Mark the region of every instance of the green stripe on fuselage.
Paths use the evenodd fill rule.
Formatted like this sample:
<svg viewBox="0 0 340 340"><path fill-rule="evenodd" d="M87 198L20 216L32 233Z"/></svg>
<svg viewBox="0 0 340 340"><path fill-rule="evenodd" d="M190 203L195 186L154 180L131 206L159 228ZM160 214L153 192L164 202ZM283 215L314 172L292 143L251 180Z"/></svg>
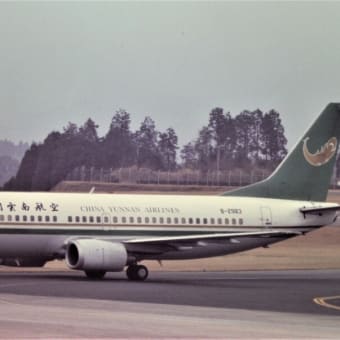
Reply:
<svg viewBox="0 0 340 340"><path fill-rule="evenodd" d="M234 228L231 230L226 229L218 230L215 228L211 230L207 229L202 230L198 229L193 230L183 229L184 230L154 229L145 230L145 229L138 230L138 228L134 229L116 229L112 230L96 229L73 229L47 228L49 229L30 228L24 227L26 228L0 228L0 235L52 235L83 236L94 236L117 237L133 237L131 236L146 237L152 236L159 237L184 236L201 235L227 233L237 233L250 231L252 229L252 231L268 231L267 228L258 227ZM269 229L271 230L311 230L319 228L321 227L319 226L306 227L308 226L301 227L295 226L297 227L277 227Z"/></svg>

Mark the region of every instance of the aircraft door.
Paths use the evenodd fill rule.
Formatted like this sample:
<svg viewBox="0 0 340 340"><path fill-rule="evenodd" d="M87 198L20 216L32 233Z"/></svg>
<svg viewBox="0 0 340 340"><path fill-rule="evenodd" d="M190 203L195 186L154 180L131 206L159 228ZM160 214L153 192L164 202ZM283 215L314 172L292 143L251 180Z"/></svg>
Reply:
<svg viewBox="0 0 340 340"><path fill-rule="evenodd" d="M272 213L270 208L268 207L261 207L260 210L261 217L260 218L262 222L262 225L266 227L271 227L272 225Z"/></svg>

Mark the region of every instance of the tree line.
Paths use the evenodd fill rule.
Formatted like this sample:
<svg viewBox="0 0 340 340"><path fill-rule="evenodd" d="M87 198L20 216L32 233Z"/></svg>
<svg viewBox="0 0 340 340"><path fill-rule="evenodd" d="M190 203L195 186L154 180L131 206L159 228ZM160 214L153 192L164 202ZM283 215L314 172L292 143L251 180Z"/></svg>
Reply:
<svg viewBox="0 0 340 340"><path fill-rule="evenodd" d="M76 168L83 166L88 167L117 169L130 167L145 168L171 172L182 168L195 169L203 173L214 170L218 171L250 167L257 167L265 169L272 169L287 154L286 145L287 141L284 134L284 129L278 112L273 110L263 114L262 110L248 111L243 111L235 117L221 108L214 108L209 115L208 124L199 131L197 138L185 145L180 151L180 161L178 155L179 148L177 135L174 129L170 127L162 132L158 131L154 120L150 117L145 117L137 131L131 131L131 116L127 111L120 109L114 114L108 131L104 137L98 137L98 126L90 117L81 127L71 122L65 127L62 132L54 131L49 134L43 143L33 143L25 153L16 176L4 185L4 190L49 190Z"/></svg>
<svg viewBox="0 0 340 340"><path fill-rule="evenodd" d="M237 168L243 169L251 167L261 168L271 170L282 160L287 153L286 145L287 141L284 133L284 129L279 113L274 110L264 113L260 110L251 111L245 110L233 118L229 112L224 112L223 108L215 108L210 112L208 125L204 126L199 132L198 138L184 146L181 151L181 155L183 162L183 166L189 168L197 168L204 172L211 170L229 170Z"/></svg>

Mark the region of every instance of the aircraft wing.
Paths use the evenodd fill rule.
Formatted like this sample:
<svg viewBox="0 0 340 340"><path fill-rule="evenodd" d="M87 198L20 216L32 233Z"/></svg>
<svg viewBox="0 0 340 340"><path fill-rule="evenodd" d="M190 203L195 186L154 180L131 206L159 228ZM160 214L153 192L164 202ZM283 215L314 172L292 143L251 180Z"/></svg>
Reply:
<svg viewBox="0 0 340 340"><path fill-rule="evenodd" d="M160 237L146 238L131 239L123 242L129 252L160 253L173 250L182 250L188 247L202 247L207 246L213 243L228 243L235 244L242 243L242 239L249 238L271 238L273 237L285 239L294 236L301 235L301 233L296 231L275 231L270 230L266 231L247 232L237 233L215 233L200 235L195 234L186 236Z"/></svg>

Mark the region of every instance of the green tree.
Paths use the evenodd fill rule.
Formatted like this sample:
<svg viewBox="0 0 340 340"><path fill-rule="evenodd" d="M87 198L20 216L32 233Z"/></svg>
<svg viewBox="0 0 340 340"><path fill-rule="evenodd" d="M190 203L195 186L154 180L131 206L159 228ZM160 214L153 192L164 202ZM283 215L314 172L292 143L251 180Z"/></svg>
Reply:
<svg viewBox="0 0 340 340"><path fill-rule="evenodd" d="M149 117L146 117L140 126L139 130L136 131L135 135L135 139L137 151L137 167L144 167L154 169L160 169L162 165L162 161L158 145L157 137L158 133L155 126L155 122Z"/></svg>
<svg viewBox="0 0 340 340"><path fill-rule="evenodd" d="M252 111L245 110L235 117L236 141L236 162L239 167L245 167L256 164L261 157L261 129L263 118L263 114L261 110Z"/></svg>
<svg viewBox="0 0 340 340"><path fill-rule="evenodd" d="M249 160L250 142L251 138L250 133L250 129L252 122L251 112L246 110L245 110L238 114L235 118L236 142L235 148L235 152L236 158L235 156L236 166L241 168L250 166Z"/></svg>
<svg viewBox="0 0 340 340"><path fill-rule="evenodd" d="M195 148L197 155L197 161L200 172L201 170L204 174L205 173L211 169L211 165L213 160L214 160L214 151L212 133L209 127L205 126L199 131L199 135L197 140L195 142Z"/></svg>
<svg viewBox="0 0 340 340"><path fill-rule="evenodd" d="M101 144L101 153L102 157L100 162L102 166L109 168L114 168L125 167L133 165L135 161L136 157L136 145L135 147L133 136L130 130L130 115L127 111L120 109L116 113L113 117L111 123L110 128L103 141Z"/></svg>
<svg viewBox="0 0 340 340"><path fill-rule="evenodd" d="M89 118L84 124L84 125L79 128L79 133L78 133L80 144L81 142L83 157L83 165L88 166L101 166L101 141L99 137L97 132L98 126L93 120Z"/></svg>
<svg viewBox="0 0 340 340"><path fill-rule="evenodd" d="M234 121L229 112L225 113L222 108L215 108L210 112L209 119L209 124L208 126L211 131L211 136L214 142L213 149L213 158L215 159L216 165L215 169L219 170L222 169L228 169L232 167L233 163L234 151L236 143L236 134Z"/></svg>
<svg viewBox="0 0 340 340"><path fill-rule="evenodd" d="M184 168L192 169L196 169L198 168L198 164L197 153L195 147L195 142L189 142L188 144L184 145L180 152L181 154L182 164Z"/></svg>
<svg viewBox="0 0 340 340"><path fill-rule="evenodd" d="M47 137L42 145L41 145L39 154L35 165L35 169L32 178L32 190L37 190L42 191L49 190L58 180L55 179L53 175L56 171L56 168L62 159L56 156L57 154L58 144L62 136L59 132L51 132ZM68 149L71 145L69 142Z"/></svg>
<svg viewBox="0 0 340 340"><path fill-rule="evenodd" d="M284 128L281 121L279 113L276 110L272 110L264 114L261 126L262 140L261 144L263 157L264 157L266 161L270 161L272 168L276 166L285 156L287 153L286 144L287 146L287 140L284 134Z"/></svg>
<svg viewBox="0 0 340 340"><path fill-rule="evenodd" d="M262 137L261 128L263 120L263 113L261 110L257 109L257 110L251 112L252 118L252 123L250 126L250 137L251 135L250 141L249 152L249 156L251 160L254 164L259 164L260 160L262 159L261 154L261 143Z"/></svg>
<svg viewBox="0 0 340 340"><path fill-rule="evenodd" d="M177 165L176 160L178 145L178 138L173 128L168 128L165 133L160 133L159 136L158 148L160 152L161 158L162 156L163 169L170 171L171 170L175 170Z"/></svg>
<svg viewBox="0 0 340 340"><path fill-rule="evenodd" d="M98 126L90 117L84 124L84 125L79 128L79 134L82 139L88 141L88 142L97 143L99 140L98 134L97 132Z"/></svg>

